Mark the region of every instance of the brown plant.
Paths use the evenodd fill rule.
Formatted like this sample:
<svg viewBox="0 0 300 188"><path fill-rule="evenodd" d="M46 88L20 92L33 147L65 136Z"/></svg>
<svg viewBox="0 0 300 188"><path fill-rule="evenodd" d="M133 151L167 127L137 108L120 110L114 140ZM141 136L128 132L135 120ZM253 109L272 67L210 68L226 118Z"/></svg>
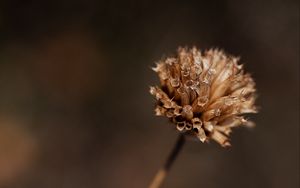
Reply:
<svg viewBox="0 0 300 188"><path fill-rule="evenodd" d="M249 74L244 73L243 66L237 63L239 58L227 55L223 52L219 50L209 50L201 54L201 52L195 48L189 49L179 47L177 57L172 57L161 60L153 70L158 73L161 85L160 86L150 87L150 93L155 96L157 102L155 110L157 116L165 116L171 120L175 125L180 134L177 142L164 165L158 172L148 188L159 188L183 146L187 135L197 138L202 142L206 142L212 139L224 147L230 146L228 138L232 128L243 125L250 127L254 126L254 123L245 119L242 115L248 113L256 113L257 110L254 104L256 97L255 83Z"/></svg>
<svg viewBox="0 0 300 188"><path fill-rule="evenodd" d="M158 74L161 86L150 87L150 93L155 96L157 102L155 110L157 116L165 116L171 120L176 126L177 130L183 133L196 136L200 141L205 142L212 139L219 143L222 147L230 146L228 138L232 128L243 125L250 127L254 126L254 123L245 119L242 114L258 112L254 104L256 97L255 90L255 83L249 74L244 72L243 65L238 65L239 58L227 55L223 51L211 49L202 53L194 47L193 49L179 48L177 57L172 57L161 60L153 70Z"/></svg>

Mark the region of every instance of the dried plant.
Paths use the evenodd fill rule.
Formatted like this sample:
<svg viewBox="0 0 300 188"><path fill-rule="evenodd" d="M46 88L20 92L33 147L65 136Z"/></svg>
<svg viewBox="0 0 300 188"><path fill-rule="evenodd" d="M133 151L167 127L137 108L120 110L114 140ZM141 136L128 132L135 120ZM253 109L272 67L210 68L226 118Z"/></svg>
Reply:
<svg viewBox="0 0 300 188"><path fill-rule="evenodd" d="M155 111L157 116L166 116L174 123L180 132L187 132L195 135L203 142L213 139L223 146L229 146L228 137L232 128L240 125L253 126L253 122L248 121L239 115L247 113L255 113L256 109L254 105L255 99L255 84L250 75L244 73L243 66L237 64L238 58L227 56L221 51L215 50L206 51L203 55L195 47L189 50L185 48L179 48L177 58L168 58L159 62L153 70L158 73L161 83L161 87L150 87L150 93L156 97L157 103Z"/></svg>
<svg viewBox="0 0 300 188"><path fill-rule="evenodd" d="M254 123L245 119L242 115L248 113L257 113L254 103L256 98L255 89L255 83L249 74L244 73L243 66L237 63L239 58L227 55L223 52L219 50L209 50L203 53L195 48L189 49L179 47L177 57L172 57L161 60L153 70L158 74L161 86L150 87L150 92L157 100L155 111L157 116L165 116L171 120L182 135L191 135L197 138L202 142L206 142L211 139L217 142L224 147L231 146L228 138L232 128L243 125L250 127L254 126Z"/></svg>

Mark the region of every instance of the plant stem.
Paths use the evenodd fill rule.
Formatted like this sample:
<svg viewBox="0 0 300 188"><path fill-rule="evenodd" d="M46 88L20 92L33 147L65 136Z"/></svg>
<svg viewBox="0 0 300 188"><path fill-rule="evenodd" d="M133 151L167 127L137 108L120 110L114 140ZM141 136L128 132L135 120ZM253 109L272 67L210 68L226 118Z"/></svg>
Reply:
<svg viewBox="0 0 300 188"><path fill-rule="evenodd" d="M183 134L180 134L175 145L173 149L169 155L169 156L166 162L162 168L158 171L150 185L149 188L159 188L163 182L167 175L175 160L182 148L185 142L185 138Z"/></svg>

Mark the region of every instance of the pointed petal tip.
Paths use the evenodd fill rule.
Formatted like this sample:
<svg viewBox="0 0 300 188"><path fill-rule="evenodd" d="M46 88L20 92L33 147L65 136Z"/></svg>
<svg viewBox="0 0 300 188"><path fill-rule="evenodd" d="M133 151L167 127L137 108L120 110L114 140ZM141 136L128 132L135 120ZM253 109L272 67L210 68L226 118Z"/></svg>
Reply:
<svg viewBox="0 0 300 188"><path fill-rule="evenodd" d="M226 148L230 148L231 146L230 142L228 140L226 141L222 144L222 147Z"/></svg>
<svg viewBox="0 0 300 188"><path fill-rule="evenodd" d="M150 94L155 95L156 91L155 87L152 86L151 85L149 90Z"/></svg>

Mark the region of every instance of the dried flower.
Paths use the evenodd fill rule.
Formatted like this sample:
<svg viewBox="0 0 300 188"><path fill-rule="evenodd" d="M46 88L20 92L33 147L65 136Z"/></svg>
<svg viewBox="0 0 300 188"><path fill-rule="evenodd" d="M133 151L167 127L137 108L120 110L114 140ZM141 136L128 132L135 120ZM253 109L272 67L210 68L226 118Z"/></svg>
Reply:
<svg viewBox="0 0 300 188"><path fill-rule="evenodd" d="M255 83L249 74L244 73L243 66L237 64L239 59L225 54L219 50L208 50L203 54L195 48L189 49L179 47L177 57L172 57L159 61L153 70L158 73L161 85L160 87L150 87L150 93L155 96L157 102L155 111L157 116L165 116L171 120L179 131L197 136L198 139L203 142L213 139L221 145L225 147L230 145L228 138L232 128L242 125L253 126L254 123L245 119L241 115L247 113L257 113L254 103L256 98L255 91Z"/></svg>

